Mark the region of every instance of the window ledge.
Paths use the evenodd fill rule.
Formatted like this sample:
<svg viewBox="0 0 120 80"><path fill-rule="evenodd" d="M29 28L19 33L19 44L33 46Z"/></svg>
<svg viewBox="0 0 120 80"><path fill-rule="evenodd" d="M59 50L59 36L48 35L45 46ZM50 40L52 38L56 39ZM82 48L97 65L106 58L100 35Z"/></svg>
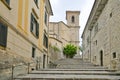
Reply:
<svg viewBox="0 0 120 80"><path fill-rule="evenodd" d="M1 0L8 9L11 10L12 9L9 4L7 4L5 0Z"/></svg>

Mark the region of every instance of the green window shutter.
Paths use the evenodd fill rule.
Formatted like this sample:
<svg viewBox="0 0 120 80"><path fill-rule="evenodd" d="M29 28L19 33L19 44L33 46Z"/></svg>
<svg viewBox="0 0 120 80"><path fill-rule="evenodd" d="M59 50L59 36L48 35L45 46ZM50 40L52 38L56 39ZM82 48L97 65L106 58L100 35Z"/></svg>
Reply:
<svg viewBox="0 0 120 80"><path fill-rule="evenodd" d="M45 35L44 33L43 40L43 44L45 47Z"/></svg>
<svg viewBox="0 0 120 80"><path fill-rule="evenodd" d="M33 24L34 18L31 12L31 17L30 26L30 30L32 33L33 29Z"/></svg>
<svg viewBox="0 0 120 80"><path fill-rule="evenodd" d="M38 0L34 0L36 5L38 5Z"/></svg>
<svg viewBox="0 0 120 80"><path fill-rule="evenodd" d="M47 26L47 13L45 11L45 17L44 21Z"/></svg>
<svg viewBox="0 0 120 80"><path fill-rule="evenodd" d="M46 48L48 48L48 37L46 35Z"/></svg>
<svg viewBox="0 0 120 80"><path fill-rule="evenodd" d="M48 38L44 33L44 38L43 43L46 48L48 48Z"/></svg>
<svg viewBox="0 0 120 80"><path fill-rule="evenodd" d="M35 50L36 50L33 46L32 48L32 58L35 58Z"/></svg>
<svg viewBox="0 0 120 80"><path fill-rule="evenodd" d="M7 26L6 26L1 23L0 24L0 45L4 47L6 47L7 43Z"/></svg>
<svg viewBox="0 0 120 80"><path fill-rule="evenodd" d="M36 31L36 35L38 39L39 37L39 24L37 22Z"/></svg>

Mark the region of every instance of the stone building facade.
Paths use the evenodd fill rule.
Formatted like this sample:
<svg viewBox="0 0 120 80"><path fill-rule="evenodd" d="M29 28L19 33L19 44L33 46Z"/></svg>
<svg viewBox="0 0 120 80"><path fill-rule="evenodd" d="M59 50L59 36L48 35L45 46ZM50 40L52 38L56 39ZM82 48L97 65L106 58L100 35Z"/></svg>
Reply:
<svg viewBox="0 0 120 80"><path fill-rule="evenodd" d="M97 65L99 65L107 67L110 69L120 70L120 33L119 35L120 31L119 32L120 28L120 1L118 0L95 0L93 7L88 20L83 33L82 35L83 43L83 56L84 60L88 60Z"/></svg>
<svg viewBox="0 0 120 80"><path fill-rule="evenodd" d="M54 60L62 58L64 58L63 53L63 48L65 45L70 43L75 45L79 47L79 27L80 29L79 22L79 17L80 11L66 11L66 17L67 23L66 25L63 21L57 22L50 22L49 25L49 33L50 41L49 41L51 46L56 46L60 51L53 55L53 52L50 52L51 56ZM78 53L79 55L79 52ZM53 57L54 56L56 57Z"/></svg>
<svg viewBox="0 0 120 80"><path fill-rule="evenodd" d="M48 28L49 16L53 14L49 0L0 0L0 80L11 80L12 78L13 77L17 75L26 73L28 72L28 63L30 63L29 65L31 66L29 69L38 69L47 67L48 57ZM12 71L13 67L15 69ZM13 71L13 76L12 74Z"/></svg>

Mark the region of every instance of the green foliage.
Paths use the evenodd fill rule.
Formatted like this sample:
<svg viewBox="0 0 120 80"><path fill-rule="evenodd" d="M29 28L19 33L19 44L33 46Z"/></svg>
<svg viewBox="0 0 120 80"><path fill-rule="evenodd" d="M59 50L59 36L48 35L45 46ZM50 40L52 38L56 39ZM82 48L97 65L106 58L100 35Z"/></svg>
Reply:
<svg viewBox="0 0 120 80"><path fill-rule="evenodd" d="M77 51L77 47L76 46L71 44L67 44L63 49L63 53L67 58L70 57L68 58L73 58L75 55Z"/></svg>
<svg viewBox="0 0 120 80"><path fill-rule="evenodd" d="M57 52L55 51L60 52L60 49L58 47L54 46L52 46L52 47L55 52Z"/></svg>

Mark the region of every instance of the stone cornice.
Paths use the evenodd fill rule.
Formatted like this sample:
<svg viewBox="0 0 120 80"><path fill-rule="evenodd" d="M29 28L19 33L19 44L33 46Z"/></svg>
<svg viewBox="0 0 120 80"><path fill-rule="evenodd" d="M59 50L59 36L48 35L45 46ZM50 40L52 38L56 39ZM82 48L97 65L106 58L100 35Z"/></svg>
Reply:
<svg viewBox="0 0 120 80"><path fill-rule="evenodd" d="M90 29L89 30L93 28L94 25L98 19L102 12L108 0L95 0L94 4L89 17L87 22L85 28L81 37L83 37L83 35L85 32L86 28Z"/></svg>
<svg viewBox="0 0 120 80"><path fill-rule="evenodd" d="M62 41L54 37L50 37L48 38L53 39L61 43L62 43Z"/></svg>
<svg viewBox="0 0 120 80"><path fill-rule="evenodd" d="M45 0L46 2L47 11L48 11L50 15L53 15L52 6L51 8L50 0Z"/></svg>
<svg viewBox="0 0 120 80"><path fill-rule="evenodd" d="M69 26L69 28L80 28L80 26Z"/></svg>

